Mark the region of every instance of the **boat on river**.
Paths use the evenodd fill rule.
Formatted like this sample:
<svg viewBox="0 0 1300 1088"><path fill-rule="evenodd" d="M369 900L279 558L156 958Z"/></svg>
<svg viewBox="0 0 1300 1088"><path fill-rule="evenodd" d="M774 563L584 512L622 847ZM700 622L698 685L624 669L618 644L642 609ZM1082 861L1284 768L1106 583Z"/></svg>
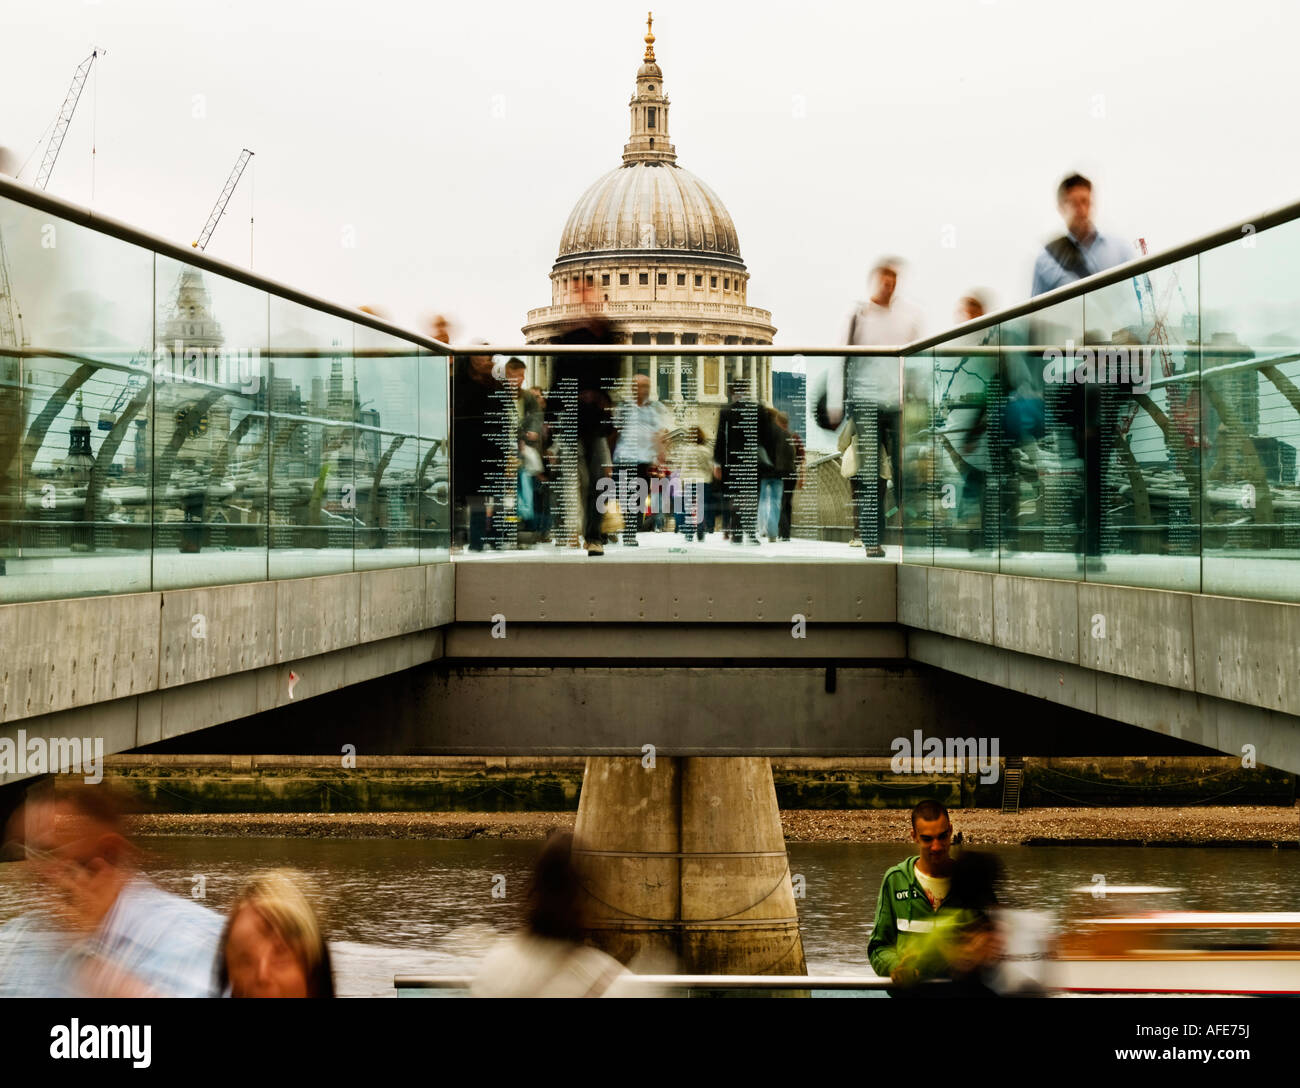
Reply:
<svg viewBox="0 0 1300 1088"><path fill-rule="evenodd" d="M1050 988L1069 993L1164 993L1238 995L1300 995L1300 912L1156 911L1112 917L1077 919L1057 942L1048 973Z"/></svg>

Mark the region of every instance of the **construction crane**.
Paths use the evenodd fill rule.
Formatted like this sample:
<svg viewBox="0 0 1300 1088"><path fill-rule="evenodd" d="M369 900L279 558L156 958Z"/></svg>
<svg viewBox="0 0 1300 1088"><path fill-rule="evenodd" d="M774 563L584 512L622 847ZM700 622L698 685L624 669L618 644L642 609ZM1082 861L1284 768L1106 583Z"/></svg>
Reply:
<svg viewBox="0 0 1300 1088"><path fill-rule="evenodd" d="M21 311L13 295L3 234L0 232L0 346L27 347L27 342L23 329Z"/></svg>
<svg viewBox="0 0 1300 1088"><path fill-rule="evenodd" d="M70 124L89 73L96 58L101 55L106 55L106 51L95 49L78 67L58 117L35 182L36 187L42 190L46 189L50 176L58 158L65 135Z"/></svg>
<svg viewBox="0 0 1300 1088"><path fill-rule="evenodd" d="M1161 372L1167 380L1176 374L1174 355L1175 349L1170 336L1164 313L1168 308L1168 296L1163 306L1158 298L1149 272L1145 272L1134 278L1133 282L1142 322L1147 322L1144 298L1149 302L1151 326L1146 339L1160 360ZM1168 413L1173 427L1181 437L1187 449L1196 448L1200 445L1198 427L1194 414L1198 409L1195 388L1175 382L1168 385L1166 391ZM1188 304L1175 265L1168 269L1172 286L1166 293L1169 297L1176 289L1186 310ZM1125 419L1120 422L1120 435L1126 435L1137 414L1137 404L1131 404ZM1149 254L1145 238L1138 237L1134 243L1142 256ZM1167 433L1166 441L1173 437Z"/></svg>
<svg viewBox="0 0 1300 1088"><path fill-rule="evenodd" d="M231 172L219 197L198 239L191 245L203 252L225 211L227 205L253 152L245 148L241 150L240 156Z"/></svg>

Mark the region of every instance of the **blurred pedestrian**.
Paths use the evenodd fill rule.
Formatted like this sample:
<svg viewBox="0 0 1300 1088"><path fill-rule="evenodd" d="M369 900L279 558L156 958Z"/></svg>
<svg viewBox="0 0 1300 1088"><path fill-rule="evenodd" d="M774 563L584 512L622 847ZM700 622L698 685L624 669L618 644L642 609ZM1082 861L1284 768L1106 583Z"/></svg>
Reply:
<svg viewBox="0 0 1300 1088"><path fill-rule="evenodd" d="M217 958L217 986L219 994L236 998L318 998L335 996L329 949L318 914L304 890L305 878L289 870L273 870L255 876L240 889L229 911Z"/></svg>
<svg viewBox="0 0 1300 1088"><path fill-rule="evenodd" d="M1075 520L1083 539L1074 546L1082 551L1077 558L1079 569L1105 570L1101 545L1103 432L1114 405L1101 403L1113 399L1114 389L1107 384L1069 384L1046 391L1046 398L1053 402L1051 414L1066 425L1057 432L1058 449L1064 446L1067 431L1085 472L1074 495ZM1057 206L1068 232L1047 244L1035 263L1031 295L1035 296L1134 259L1132 247L1122 240L1102 234L1092 222L1093 190L1091 180L1076 172L1063 179L1057 190Z"/></svg>
<svg viewBox="0 0 1300 1088"><path fill-rule="evenodd" d="M689 541L693 534L697 542L703 542L708 532L713 531L713 457L706 435L699 426L690 427L684 440L677 443L674 449L674 462L676 471L682 483L682 514L676 518L677 531L684 532Z"/></svg>
<svg viewBox="0 0 1300 1088"><path fill-rule="evenodd" d="M971 550L982 553L998 549L999 489L1005 482L1005 442L997 430L1001 420L1002 391L997 381L1000 370L997 354L978 349L961 358L947 378L936 405L938 437L962 481L954 513L959 524L975 517L979 523L979 535ZM986 305L982 292L973 292L960 299L954 316L957 324L977 319L985 314ZM997 326L980 333L974 347L985 350L995 343Z"/></svg>
<svg viewBox="0 0 1300 1088"><path fill-rule="evenodd" d="M555 832L548 838L535 865L528 893L525 925L521 931L499 943L484 959L470 989L473 997L600 997L631 996L630 974L615 958L585 944L584 894L581 881L572 859L573 838L570 832Z"/></svg>
<svg viewBox="0 0 1300 1088"><path fill-rule="evenodd" d="M542 449L544 430L544 412L542 399L531 389L525 387L526 365L520 358L512 357L505 361L504 373L510 405L507 417L508 435L517 463L513 482L515 489L519 544L532 543L538 535L537 502L537 480L544 472Z"/></svg>
<svg viewBox="0 0 1300 1088"><path fill-rule="evenodd" d="M614 434L612 391L618 379L621 360L612 354L595 353L578 355L562 354L553 357L551 390L546 402L549 419L555 424L558 444L573 443L572 460L581 519L581 530L588 556L603 556L603 519L609 508L608 492L598 485L612 473L610 442ZM617 334L610 323L598 315L590 315L554 340L557 345L585 346L617 343ZM566 418L573 421L573 434L566 433L563 424Z"/></svg>
<svg viewBox="0 0 1300 1088"><path fill-rule="evenodd" d="M901 404L901 357L846 356L842 372L832 370L826 393L817 408L818 423L827 429L836 430L848 417L854 425L851 488L857 529L867 557L882 558L889 482L893 464L898 458L896 422ZM870 273L871 295L867 301L858 304L850 318L845 343L851 345L904 345L922 337L922 319L918 308L896 294L902 261L889 256L878 261Z"/></svg>
<svg viewBox="0 0 1300 1088"><path fill-rule="evenodd" d="M994 968L1002 955L1003 945L996 914L999 903L997 891L1003 876L1003 868L999 859L991 853L964 849L953 859L949 898L940 912L940 922L933 932L943 964L942 972L953 984L948 994L955 997L998 996L993 984Z"/></svg>
<svg viewBox="0 0 1300 1088"><path fill-rule="evenodd" d="M1133 259L1133 249L1124 241L1099 233L1092 221L1092 182L1081 174L1075 173L1064 178L1057 189L1057 206L1067 228L1067 234L1047 243L1035 262L1031 295L1036 296Z"/></svg>
<svg viewBox="0 0 1300 1088"><path fill-rule="evenodd" d="M784 477L778 532L779 540L789 541L792 535L793 505L795 491L803 487L806 452L802 439L798 432L790 427L788 414L778 411L776 420L784 434L784 441L789 445L788 468Z"/></svg>
<svg viewBox="0 0 1300 1088"><path fill-rule="evenodd" d="M553 427L547 420L547 402L544 390L534 385L531 390L540 413L540 437L535 446L540 455L542 469L533 478L533 500L535 529L538 541L543 542L551 540L552 511L552 485L557 478L558 462L554 446Z"/></svg>
<svg viewBox="0 0 1300 1088"><path fill-rule="evenodd" d="M646 519L646 506L651 494L651 480L662 478L658 470L664 457L665 443L671 416L661 402L650 398L650 378L645 374L636 374L633 380L634 394L632 399L622 401L616 408L614 417L615 439L613 454L618 483L618 494L625 507L623 513L625 521L623 543L628 546L637 546L636 532L653 527ZM657 519L661 511L655 510L651 514Z"/></svg>
<svg viewBox="0 0 1300 1088"><path fill-rule="evenodd" d="M775 542L778 537L785 480L793 465L793 452L789 444L787 433L780 425L777 411L768 405L759 408L766 418L765 441L760 449L759 468L760 494L759 527L769 542Z"/></svg>
<svg viewBox="0 0 1300 1088"><path fill-rule="evenodd" d="M482 551L487 544L495 541L495 533L489 534L489 516L501 514L496 508L500 492L499 479L502 471L500 443L495 440L498 395L503 385L493 375L493 361L490 355L456 356L452 379L452 451L454 495L470 551Z"/></svg>
<svg viewBox="0 0 1300 1088"><path fill-rule="evenodd" d="M748 382L734 377L728 385L729 402L720 411L713 455L715 480L720 483L724 523L732 544L758 544L759 450L769 443L769 425L767 413L749 396Z"/></svg>
<svg viewBox="0 0 1300 1088"><path fill-rule="evenodd" d="M441 343L449 345L453 336L451 323L447 317L441 314L436 314L428 319L428 330L431 337Z"/></svg>
<svg viewBox="0 0 1300 1088"><path fill-rule="evenodd" d="M204 997L215 993L213 966L221 925L221 917L196 903L161 890L137 870L136 852L124 834L124 803L105 786L86 786L29 799L11 821L11 838L21 844L46 901L44 907L0 927L0 996L163 997Z"/></svg>

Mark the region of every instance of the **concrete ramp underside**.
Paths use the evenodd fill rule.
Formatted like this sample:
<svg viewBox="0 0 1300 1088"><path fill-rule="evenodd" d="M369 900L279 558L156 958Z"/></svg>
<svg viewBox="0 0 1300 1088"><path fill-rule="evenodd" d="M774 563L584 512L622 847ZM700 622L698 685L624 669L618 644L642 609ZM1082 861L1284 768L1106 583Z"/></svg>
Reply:
<svg viewBox="0 0 1300 1088"><path fill-rule="evenodd" d="M0 685L0 737L103 735L107 754L161 745L175 751L328 752L348 743L369 754L636 754L648 744L667 755L889 755L899 737L997 737L1003 755L1251 753L1260 764L1300 773L1300 606L1133 588L861 561L445 564L317 578L0 607L8 668Z"/></svg>

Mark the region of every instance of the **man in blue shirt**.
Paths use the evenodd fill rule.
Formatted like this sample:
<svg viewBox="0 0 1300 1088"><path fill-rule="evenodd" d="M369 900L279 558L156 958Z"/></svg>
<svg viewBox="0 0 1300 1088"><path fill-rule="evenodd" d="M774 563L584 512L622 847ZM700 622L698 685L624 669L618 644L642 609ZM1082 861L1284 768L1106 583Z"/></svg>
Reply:
<svg viewBox="0 0 1300 1088"><path fill-rule="evenodd" d="M1079 569L1105 570L1101 557L1102 479L1102 398L1111 394L1093 385L1071 385L1046 392L1045 412L1060 435L1071 437L1085 468L1080 492L1076 493L1076 522L1082 538L1074 546L1083 550L1078 557ZM1058 208L1066 224L1067 234L1048 243L1036 261L1031 294L1036 296L1133 259L1134 253L1127 243L1101 235L1092 222L1092 183L1077 172L1065 178L1057 188Z"/></svg>
<svg viewBox="0 0 1300 1088"><path fill-rule="evenodd" d="M84 787L30 800L13 820L14 840L21 842L45 901L43 906L0 927L0 996L113 997L214 997L214 970L223 918L193 901L169 894L149 881L134 867L135 852L124 835L122 803L104 787Z"/></svg>
<svg viewBox="0 0 1300 1088"><path fill-rule="evenodd" d="M1058 207L1067 227L1067 234L1047 244L1035 263L1031 295L1036 296L1132 259L1135 255L1128 243L1099 234L1091 221L1092 183L1081 174L1072 174L1061 182L1057 192Z"/></svg>

